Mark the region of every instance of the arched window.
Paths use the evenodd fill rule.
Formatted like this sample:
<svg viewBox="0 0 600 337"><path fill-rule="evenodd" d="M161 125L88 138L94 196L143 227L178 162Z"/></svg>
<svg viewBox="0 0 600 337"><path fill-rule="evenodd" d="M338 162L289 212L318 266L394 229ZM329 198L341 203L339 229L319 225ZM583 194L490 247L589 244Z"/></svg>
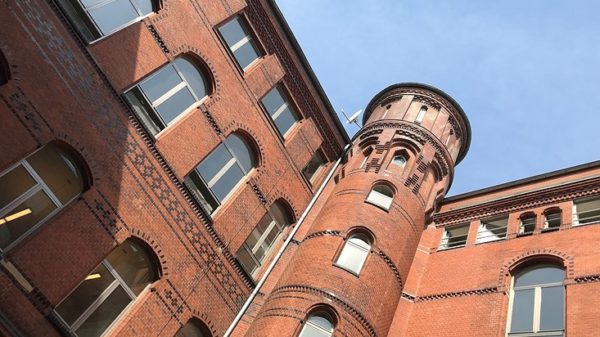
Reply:
<svg viewBox="0 0 600 337"><path fill-rule="evenodd" d="M0 49L0 86L6 84L10 78L10 71L8 63L4 55Z"/></svg>
<svg viewBox="0 0 600 337"><path fill-rule="evenodd" d="M562 268L551 265L537 265L519 272L514 276L509 308L509 331L508 336L512 337L531 336L541 336L560 337L564 336L565 296L564 279L566 274Z"/></svg>
<svg viewBox="0 0 600 337"><path fill-rule="evenodd" d="M550 209L545 211L544 214L545 221L544 222L544 230L550 230L559 229L562 223L562 213L561 209L557 208L552 208Z"/></svg>
<svg viewBox="0 0 600 337"><path fill-rule="evenodd" d="M6 250L11 248L19 241L31 233L43 223L56 214L85 190L88 186L88 176L84 164L68 150L53 141L0 174L0 250Z"/></svg>
<svg viewBox="0 0 600 337"><path fill-rule="evenodd" d="M520 221L520 225L519 234L522 235L532 234L534 232L536 225L536 215L533 213L529 212L522 215L521 214Z"/></svg>
<svg viewBox="0 0 600 337"><path fill-rule="evenodd" d="M238 185L242 182L244 178L256 164L256 156L252 149L242 137L236 134L232 134L214 150L186 177L184 181L194 197L205 209L208 213L212 213Z"/></svg>
<svg viewBox="0 0 600 337"><path fill-rule="evenodd" d="M392 188L387 185L383 184L379 184L374 186L367 197L366 202L370 203L386 210L390 208L393 200L394 194Z"/></svg>
<svg viewBox="0 0 600 337"><path fill-rule="evenodd" d="M173 337L213 337L209 329L203 322L196 318L192 318L180 329L177 332Z"/></svg>
<svg viewBox="0 0 600 337"><path fill-rule="evenodd" d="M391 163L396 166L401 168L405 166L407 162L407 159L405 155L401 154L396 154L392 159Z"/></svg>
<svg viewBox="0 0 600 337"><path fill-rule="evenodd" d="M157 9L152 0L59 0L59 3L73 24L85 40L90 42L119 30L135 22L139 21Z"/></svg>
<svg viewBox="0 0 600 337"><path fill-rule="evenodd" d="M328 337L332 336L335 328L335 320L333 316L327 312L323 311L317 311L309 316L305 322L299 335L299 337Z"/></svg>
<svg viewBox="0 0 600 337"><path fill-rule="evenodd" d="M208 78L200 69L186 57L179 57L172 62L162 67L124 94L125 96L148 131L155 135L165 128L198 102L208 95L210 89Z"/></svg>
<svg viewBox="0 0 600 337"><path fill-rule="evenodd" d="M415 122L415 123L420 124L421 124L424 118L425 117L428 110L429 109L425 106L422 106L419 111L416 117Z"/></svg>
<svg viewBox="0 0 600 337"><path fill-rule="evenodd" d="M335 263L336 265L353 273L359 275L369 253L371 248L371 240L368 235L361 233L351 235L346 241Z"/></svg>
<svg viewBox="0 0 600 337"><path fill-rule="evenodd" d="M55 311L73 333L80 337L93 337L100 336L108 329L147 286L158 279L158 272L153 257L146 252L144 248L133 240L127 240L120 245L116 247L96 269L86 276L80 285L72 292L56 307Z"/></svg>
<svg viewBox="0 0 600 337"><path fill-rule="evenodd" d="M289 213L281 202L277 202L272 205L267 213L262 218L254 229L250 234L237 252L237 258L247 273L253 277L255 277L264 261L270 254L276 242L280 239L282 234L286 227L292 223L292 218Z"/></svg>

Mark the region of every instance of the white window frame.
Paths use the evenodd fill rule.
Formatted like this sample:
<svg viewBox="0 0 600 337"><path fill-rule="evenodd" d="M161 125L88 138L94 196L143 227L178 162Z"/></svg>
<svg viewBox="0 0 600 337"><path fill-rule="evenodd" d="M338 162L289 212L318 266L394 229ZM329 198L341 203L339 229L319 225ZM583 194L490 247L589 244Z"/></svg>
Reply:
<svg viewBox="0 0 600 337"><path fill-rule="evenodd" d="M333 334L335 330L335 323L328 319L327 320L331 323L332 327L331 331L326 330L324 329L320 326L312 322L311 319L313 316L317 316L319 313L317 312L312 314L306 319L306 320L303 325L300 334L297 336L302 337L306 337L304 336L303 335L307 325L325 334L329 337L333 336ZM329 314L326 315L330 316Z"/></svg>
<svg viewBox="0 0 600 337"><path fill-rule="evenodd" d="M192 61L188 60L198 71L203 78L202 79L207 85L207 91L206 95L202 97L198 97L196 93L188 82L183 73L176 64L175 60L185 57L180 56L159 68L143 80L129 88L123 93L128 102L127 94L136 95L132 91L135 89L142 97L144 101L151 110L147 112L155 115L153 116L147 116L151 119L157 118L163 125L156 125L160 130L154 135L150 129L150 134L156 139L160 137L169 127L176 124L190 112L196 109L209 96L208 79L202 71ZM182 81L152 102L143 90L142 85L154 77L166 67L173 67L173 68ZM196 101L177 115L177 116L167 124L157 109L159 105L184 89L188 90ZM140 122L147 128L144 121ZM138 113L133 109L136 114Z"/></svg>
<svg viewBox="0 0 600 337"><path fill-rule="evenodd" d="M20 236L13 241L4 249L0 248L0 256L7 252L16 246L26 238L32 234L74 200L78 198L82 192L79 193L67 202L63 204L59 199L52 191L49 186L45 183L41 177L27 161L27 159L31 157L39 151L43 150L46 146L50 146L52 143L48 143L35 151L23 159L12 165L12 166L0 173L0 178L16 169L17 167L22 166L34 180L37 183L21 195L10 202L0 210L0 226L9 220L5 218L10 217L8 212L38 192L43 191L54 204L57 207ZM69 159L63 158L63 160L71 161Z"/></svg>
<svg viewBox="0 0 600 337"><path fill-rule="evenodd" d="M366 202L376 206L384 210L389 211L393 202L394 196L394 192L392 188L386 185L382 184L377 184L372 187L365 201ZM391 197L384 194L380 192L375 190L378 186L382 186L388 188L392 193Z"/></svg>
<svg viewBox="0 0 600 337"><path fill-rule="evenodd" d="M240 24L248 33L243 37L239 40L230 46L223 38L223 40L230 51L233 58L238 66L244 71L250 68L261 59L263 55L262 50L258 46L258 44L252 35L252 31L249 26L246 20L240 15L239 15L225 22L221 27L229 23L234 20L238 20ZM251 43L255 41L253 45L252 45L258 55L259 56L247 65L248 66L242 67L234 53L240 48L246 44ZM219 33L222 37L219 26Z"/></svg>
<svg viewBox="0 0 600 337"><path fill-rule="evenodd" d="M270 90L261 100L261 104L267 112L273 122L275 128L278 132L284 138L288 135L300 119L298 114L289 100L288 96L282 86L278 85ZM273 112L268 110L262 100L273 91L276 91L282 99L283 103ZM277 125L277 120L287 107L290 112L296 121L284 132L281 131Z"/></svg>
<svg viewBox="0 0 600 337"><path fill-rule="evenodd" d="M477 234L476 243L479 244L490 242L505 240L508 234L508 216L501 216L499 217L489 218L480 221L480 223ZM485 226L489 223L501 220L506 218L506 226L498 228L504 228L504 237L499 237L495 234L489 229Z"/></svg>
<svg viewBox="0 0 600 337"><path fill-rule="evenodd" d="M262 233L260 238L257 241L253 248L247 243L248 239L242 244L242 248L246 251L256 265L256 267L253 272L249 272L253 278L259 273L263 264L264 260L268 258L277 241L280 239L283 234L286 224L280 224L276 221L276 217L272 216L270 208L265 216L269 216L272 220L266 230ZM262 261L257 258L256 253L261 246L275 228L278 232L274 239L272 244L268 248L265 252ZM256 226L250 234L251 235L256 228Z"/></svg>
<svg viewBox="0 0 600 337"><path fill-rule="evenodd" d="M372 247L372 241L367 234L360 233L354 233L347 238L344 242L344 244L335 261L334 265L343 269L357 276L359 276L362 269L363 269ZM346 251L351 251L356 259L360 259L360 263L357 270L354 269L340 262L340 259ZM354 239L360 240L365 243L366 247L352 241Z"/></svg>
<svg viewBox="0 0 600 337"><path fill-rule="evenodd" d="M422 105L415 119L415 123L420 124L421 124L425 117L428 110L427 106Z"/></svg>
<svg viewBox="0 0 600 337"><path fill-rule="evenodd" d="M580 226L598 224L600 223L600 215L598 216L593 216L593 218L598 220L587 223L583 223L585 224L580 223L580 218L579 214L577 210L577 204L580 203L591 202L596 201L600 203L600 197L596 196L595 197L576 200L572 200L572 225L573 227ZM600 208L596 208L596 209L586 211L586 212L590 212L600 210Z"/></svg>
<svg viewBox="0 0 600 337"><path fill-rule="evenodd" d="M529 286L523 286L516 289L514 285L515 281L515 276L513 275L511 279L507 320L506 331L506 337L533 337L554 336L562 334L563 337L565 336L565 330L563 325L563 330L540 331L541 317L541 300L542 288L547 288L561 286L564 288L564 282L556 282L540 284ZM520 332L512 333L510 332L512 321L513 306L516 290L524 290L527 289L534 289L534 301L533 324L533 332ZM564 297L563 302L563 322L566 322L566 288L563 292Z"/></svg>
<svg viewBox="0 0 600 337"><path fill-rule="evenodd" d="M468 239L470 228L470 223L462 223L464 224L455 225L448 227L444 228L444 231L437 250L439 251L465 247ZM450 236L452 230L463 228L463 227L467 227L467 234L460 236L465 236L463 244L458 244L450 246L449 240L455 237Z"/></svg>
<svg viewBox="0 0 600 337"><path fill-rule="evenodd" d="M76 336L76 330L83 325L86 321L105 300L106 300L120 285L130 298L130 302L125 306L119 314L103 332L100 336L105 336L126 314L134 304L136 299L144 294L152 283L151 282L142 290L138 296L132 291L126 283L112 266L108 260L104 259L101 263L109 272L114 278L113 282L91 303L89 307L82 312L80 316L76 319L72 325L67 324L56 310L57 309L53 309L54 314L65 326L69 328L69 332ZM56 307L60 306L73 292L77 290L82 283L86 281L85 277L77 286L73 288L71 292L66 296L63 299ZM94 270L98 269L98 265Z"/></svg>
<svg viewBox="0 0 600 337"><path fill-rule="evenodd" d="M555 229L559 229L562 224L562 210L560 209L555 209L551 210L548 210L543 213L544 217L544 228L542 228L546 230ZM559 224L559 225L555 227L551 227L549 226L549 222L553 220L558 220ZM558 216L557 218L551 219L550 220L549 215L552 216Z"/></svg>

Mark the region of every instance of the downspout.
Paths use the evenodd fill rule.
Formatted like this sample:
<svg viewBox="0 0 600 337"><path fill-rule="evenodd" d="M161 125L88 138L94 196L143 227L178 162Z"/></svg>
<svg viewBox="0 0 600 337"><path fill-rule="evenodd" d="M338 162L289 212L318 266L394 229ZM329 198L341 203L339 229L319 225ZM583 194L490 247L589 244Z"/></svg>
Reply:
<svg viewBox="0 0 600 337"><path fill-rule="evenodd" d="M323 191L326 185L331 179L351 145L352 144L347 144L343 150L341 156L335 163L326 178L318 189L286 239L274 258L250 295L223 336L224 337L230 337L233 331L253 301L266 281L268 277L280 259L299 229L305 219Z"/></svg>

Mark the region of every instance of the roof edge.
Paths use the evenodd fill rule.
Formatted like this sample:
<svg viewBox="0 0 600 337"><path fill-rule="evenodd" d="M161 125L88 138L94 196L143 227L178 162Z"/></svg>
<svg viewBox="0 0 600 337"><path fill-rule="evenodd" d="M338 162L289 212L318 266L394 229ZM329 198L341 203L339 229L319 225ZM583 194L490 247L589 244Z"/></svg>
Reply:
<svg viewBox="0 0 600 337"><path fill-rule="evenodd" d="M346 141L346 144L350 144L351 140L324 90L315 74L295 36L277 4L275 0L266 0L275 14L277 20L283 29L284 32L287 36L290 42L296 51L302 64L304 67L326 107L329 111L334 122L341 134L343 139Z"/></svg>
<svg viewBox="0 0 600 337"><path fill-rule="evenodd" d="M397 88L408 87L419 88L434 92L450 102L459 113L463 119L466 129L466 139L457 158L456 165L463 160L470 147L471 137L471 128L469 120L464 111L458 102L448 94L441 90L433 86L427 84L416 82L401 82L389 86L382 90L372 98L365 109L365 112L363 116L362 124L364 125L372 112L372 105L382 96L389 91Z"/></svg>
<svg viewBox="0 0 600 337"><path fill-rule="evenodd" d="M448 197L442 200L442 204L444 204L491 192L502 190L531 183L540 181L546 179L558 177L564 175L586 170L591 168L600 167L600 160L569 167L520 179L484 188L460 194Z"/></svg>

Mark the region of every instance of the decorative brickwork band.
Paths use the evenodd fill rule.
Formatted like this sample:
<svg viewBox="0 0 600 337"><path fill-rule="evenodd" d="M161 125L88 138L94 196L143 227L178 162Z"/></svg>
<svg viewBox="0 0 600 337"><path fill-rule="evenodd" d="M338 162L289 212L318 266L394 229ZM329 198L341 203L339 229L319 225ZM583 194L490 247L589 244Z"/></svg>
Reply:
<svg viewBox="0 0 600 337"><path fill-rule="evenodd" d="M592 275L588 275L577 277L574 280L576 284L583 284L587 283L600 282L600 274L594 274Z"/></svg>
<svg viewBox="0 0 600 337"><path fill-rule="evenodd" d="M483 295L494 294L499 292L497 287L491 287L487 288L482 288L478 289L444 293L421 296L415 296L402 291L401 297L414 303L434 301L446 299L451 298L456 298L470 296L476 296Z"/></svg>

